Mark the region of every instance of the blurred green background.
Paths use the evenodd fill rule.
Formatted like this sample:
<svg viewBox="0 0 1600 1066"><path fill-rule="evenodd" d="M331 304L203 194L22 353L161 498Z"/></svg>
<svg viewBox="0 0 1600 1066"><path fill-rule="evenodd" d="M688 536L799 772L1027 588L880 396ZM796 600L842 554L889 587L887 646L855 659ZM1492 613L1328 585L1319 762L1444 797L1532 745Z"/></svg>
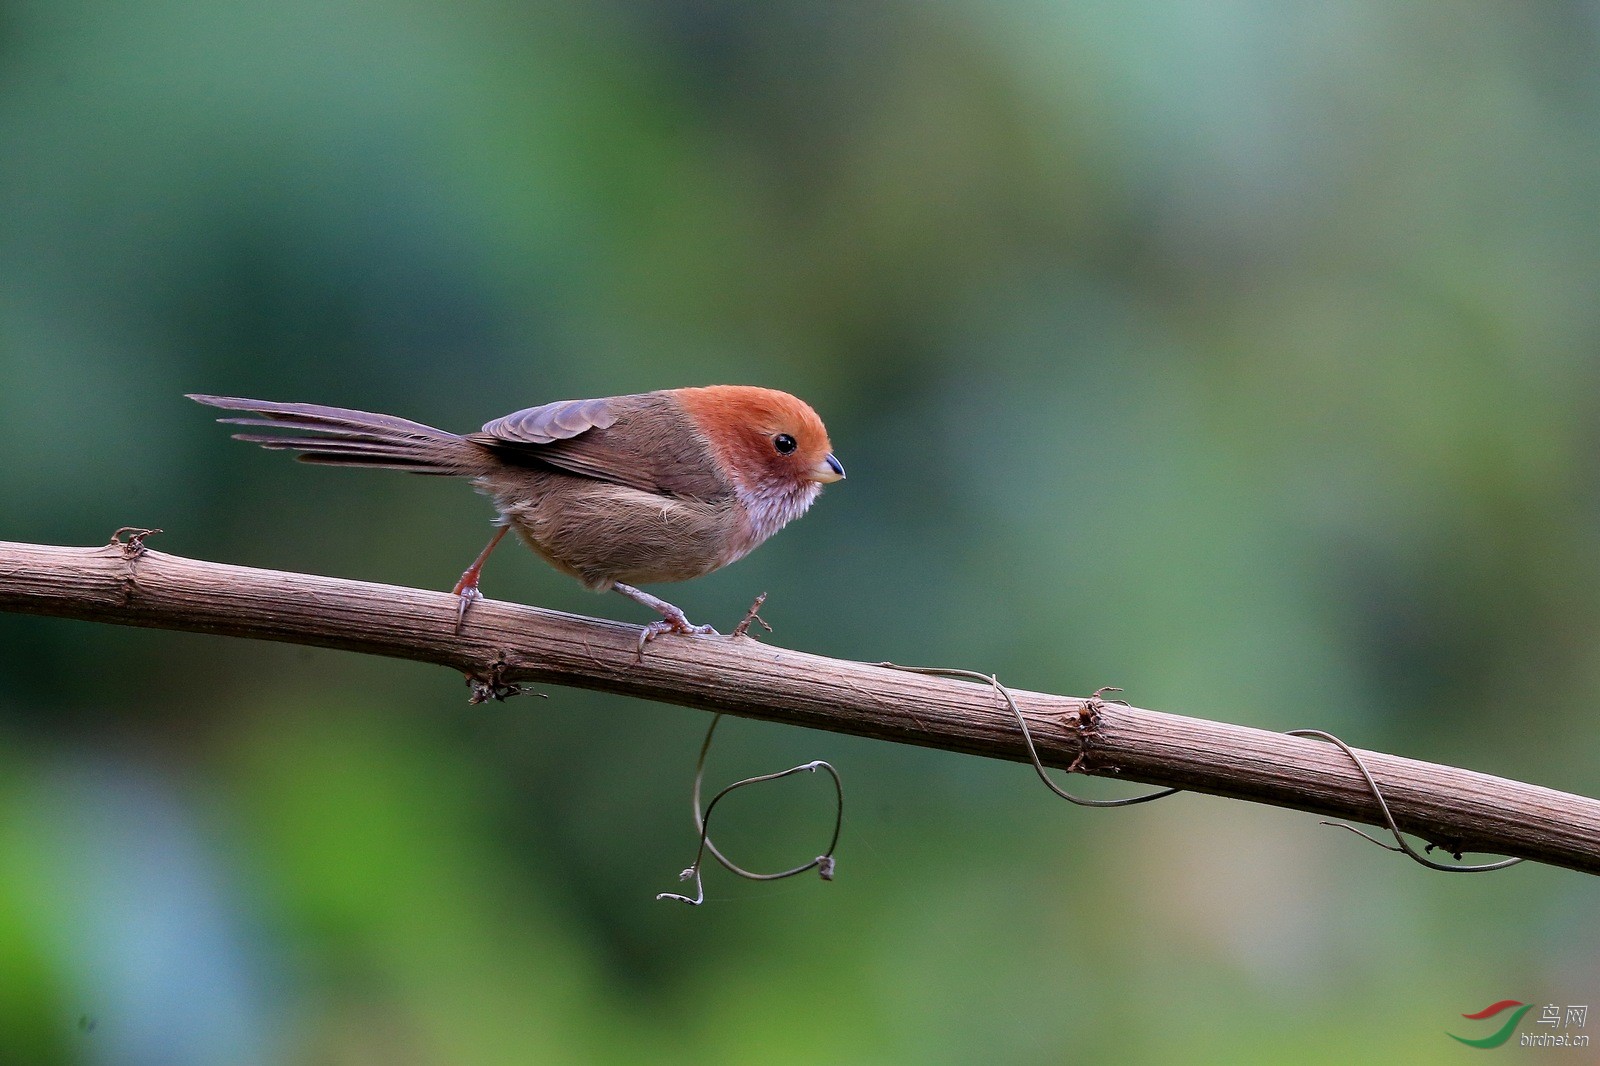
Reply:
<svg viewBox="0 0 1600 1066"><path fill-rule="evenodd" d="M851 479L748 561L668 593L696 619L727 627L763 589L778 644L837 656L980 668L1018 686L1075 694L1116 683L1139 705L1270 728L1323 727L1359 745L1600 794L1600 14L1592 3L1459 3L671 2L0 2L0 539L93 545L129 522L164 527L161 550L239 563L447 589L489 533L490 507L461 483L305 466L235 443L183 391L356 405L458 429L546 400L718 382L763 384L802 394L824 415ZM703 714L577 691L470 708L460 678L435 668L290 647L0 615L0 1062L17 1063L1018 1062L1461 1062L1481 1053L1443 1035L1493 1000L1600 1005L1596 881L1533 865L1479 878L1433 875L1302 814L1189 795L1122 812L1075 810L1050 797L1024 767L748 722L728 722L711 763L712 783L825 757L842 769L849 801L837 881L751 885L712 871L703 909L654 901L694 854L687 795ZM784 865L815 855L831 821L827 782L806 776L728 802L724 840L751 864ZM640 622L646 615L504 549L487 570L487 595Z"/></svg>

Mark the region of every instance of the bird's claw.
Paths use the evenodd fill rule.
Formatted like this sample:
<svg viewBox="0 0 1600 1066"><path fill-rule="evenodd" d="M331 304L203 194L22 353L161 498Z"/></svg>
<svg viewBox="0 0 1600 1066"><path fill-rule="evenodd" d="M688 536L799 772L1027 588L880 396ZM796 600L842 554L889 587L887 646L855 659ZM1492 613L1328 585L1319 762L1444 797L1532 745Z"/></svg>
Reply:
<svg viewBox="0 0 1600 1066"><path fill-rule="evenodd" d="M716 629L709 625L694 625L688 622L687 617L664 618L642 627L638 643L638 653L641 658L648 643L664 633L675 633L689 635L720 635Z"/></svg>
<svg viewBox="0 0 1600 1066"><path fill-rule="evenodd" d="M475 584L456 589L454 594L458 597L456 630L458 633L462 630L467 613L472 604L476 603L484 598Z"/></svg>

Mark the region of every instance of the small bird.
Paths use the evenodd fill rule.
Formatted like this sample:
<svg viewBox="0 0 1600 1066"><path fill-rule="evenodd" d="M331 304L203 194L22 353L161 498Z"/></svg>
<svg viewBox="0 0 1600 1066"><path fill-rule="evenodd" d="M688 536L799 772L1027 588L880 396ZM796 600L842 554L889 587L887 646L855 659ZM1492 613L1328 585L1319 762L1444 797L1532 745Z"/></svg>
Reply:
<svg viewBox="0 0 1600 1066"><path fill-rule="evenodd" d="M422 474L465 477L492 499L499 513L497 532L455 586L459 622L476 599L483 564L509 528L551 565L597 591L613 589L663 615L641 633L640 646L662 633L715 634L714 628L691 624L681 609L634 586L697 578L737 561L809 508L825 484L845 479L823 423L809 405L790 394L766 388L720 385L594 399L557 401L497 418L475 433L459 435L391 416L319 405L188 394L196 402L253 416L218 419L223 423L285 431L237 433L236 440L300 452L301 462L396 469Z"/></svg>

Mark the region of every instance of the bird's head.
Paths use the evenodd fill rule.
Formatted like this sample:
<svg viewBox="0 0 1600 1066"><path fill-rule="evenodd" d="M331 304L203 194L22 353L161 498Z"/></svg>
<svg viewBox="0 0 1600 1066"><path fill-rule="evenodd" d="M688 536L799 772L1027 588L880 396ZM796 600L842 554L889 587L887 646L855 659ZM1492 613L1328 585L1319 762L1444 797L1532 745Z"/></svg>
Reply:
<svg viewBox="0 0 1600 1066"><path fill-rule="evenodd" d="M746 493L803 496L807 505L824 484L842 480L846 474L833 454L826 429L814 410L801 399L777 390L746 386L714 386L676 390L678 398L710 445L717 460L730 480Z"/></svg>

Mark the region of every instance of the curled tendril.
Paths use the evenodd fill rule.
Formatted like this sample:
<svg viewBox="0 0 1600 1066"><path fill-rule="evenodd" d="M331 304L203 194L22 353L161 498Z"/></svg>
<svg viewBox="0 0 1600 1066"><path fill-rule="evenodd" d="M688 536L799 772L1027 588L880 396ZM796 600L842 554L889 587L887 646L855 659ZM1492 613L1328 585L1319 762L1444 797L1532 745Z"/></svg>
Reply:
<svg viewBox="0 0 1600 1066"><path fill-rule="evenodd" d="M673 900L696 906L704 903L703 864L707 852L724 868L742 878L757 881L781 880L816 869L823 880L832 881L835 871L835 852L842 830L843 806L842 781L836 769L825 760L816 760L773 773L745 778L726 786L715 795L702 813L701 802L705 764L721 714L715 714L707 731L697 761L692 794L692 810L699 841L695 862L680 874L680 880L695 880L695 893L693 897L675 893L658 893L657 900ZM747 870L728 859L710 838L709 827L712 814L720 801L733 792L748 786L774 781L800 773L825 771L833 781L836 797L836 819L829 845L821 855L804 864L780 872L764 873Z"/></svg>
<svg viewBox="0 0 1600 1066"><path fill-rule="evenodd" d="M1345 829L1386 850L1404 854L1419 864L1433 870L1451 873L1482 873L1503 869L1526 860L1516 857L1482 865L1459 865L1438 863L1417 852L1404 838L1377 783L1358 753L1340 738L1324 731L1312 729L1287 730L1288 735L1319 739L1336 745L1350 758L1364 779L1395 842L1390 844L1376 838L1361 829L1343 822L1324 820L1319 824ZM1436 845L1429 844L1429 851Z"/></svg>
<svg viewBox="0 0 1600 1066"><path fill-rule="evenodd" d="M1041 781L1056 795L1074 804L1087 807L1106 808L1131 806L1167 797L1181 791L1177 788L1164 788L1144 795L1115 799L1093 799L1075 795L1060 787L1049 777L1040 757L1024 715L1010 690L998 681L996 675L961 669L930 667L911 667L885 662L878 665L888 668L919 674L972 680L990 685L1002 698L1016 720L1028 751L1031 763ZM1086 708L1105 703L1097 693L1085 701ZM1121 691L1107 688L1099 691Z"/></svg>

